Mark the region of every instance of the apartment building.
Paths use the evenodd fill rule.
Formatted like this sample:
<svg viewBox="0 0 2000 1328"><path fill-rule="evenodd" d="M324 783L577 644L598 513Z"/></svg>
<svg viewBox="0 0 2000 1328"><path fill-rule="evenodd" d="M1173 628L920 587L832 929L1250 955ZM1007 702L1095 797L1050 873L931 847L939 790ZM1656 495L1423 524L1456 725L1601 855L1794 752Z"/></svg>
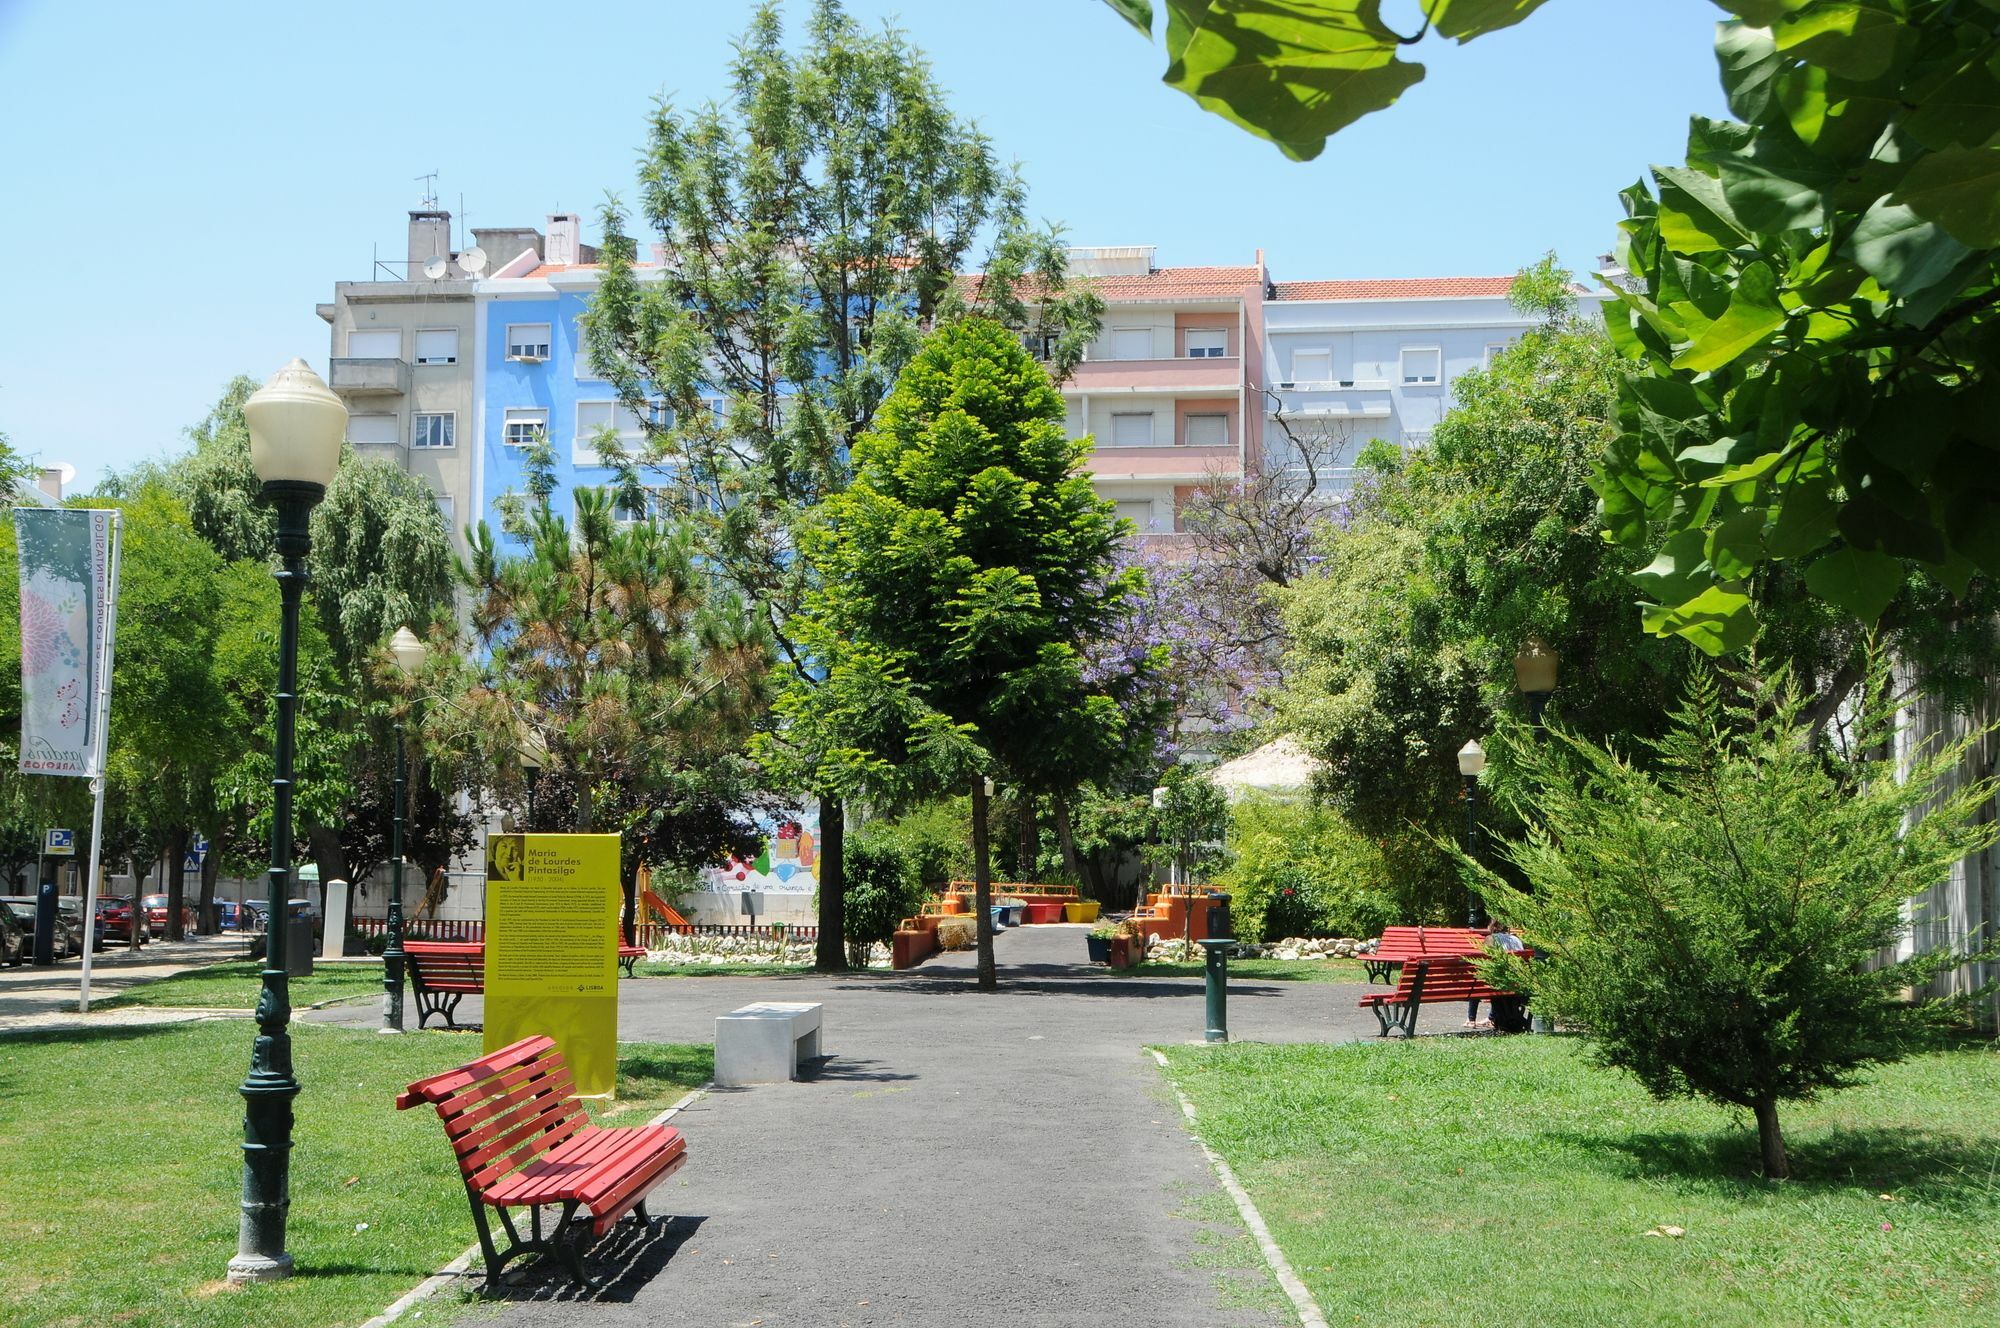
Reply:
<svg viewBox="0 0 2000 1328"><path fill-rule="evenodd" d="M538 256L544 237L532 228L474 229L474 244L461 253L453 245L450 212L426 208L409 212L407 255L399 260L377 260L367 280L337 282L333 301L316 306L331 331L328 383L350 409L348 440L363 455L385 459L429 484L460 553L466 551L462 525L476 509L474 451L466 434L475 420L474 346L474 285L480 271L526 254Z"/></svg>
<svg viewBox="0 0 2000 1328"><path fill-rule="evenodd" d="M1435 278L1275 282L1263 316L1268 332L1264 377L1271 387L1264 404L1264 447L1272 465L1294 464L1288 438L1298 437L1339 460L1330 487L1341 492L1352 482L1354 457L1369 440L1380 439L1404 448L1422 446L1452 403L1452 384L1462 373L1490 366L1493 356L1537 322L1508 304L1509 275ZM1594 311L1601 297L1580 292L1579 303Z"/></svg>
<svg viewBox="0 0 2000 1328"><path fill-rule="evenodd" d="M1092 285L1107 304L1100 333L1062 389L1071 436L1090 435L1096 442L1088 463L1095 487L1142 533L1173 531L1178 510L1194 487L1211 477L1234 478L1259 463L1263 441L1264 312L1272 290L1261 251L1249 265L1159 268L1151 246L1071 250L1071 275Z"/></svg>

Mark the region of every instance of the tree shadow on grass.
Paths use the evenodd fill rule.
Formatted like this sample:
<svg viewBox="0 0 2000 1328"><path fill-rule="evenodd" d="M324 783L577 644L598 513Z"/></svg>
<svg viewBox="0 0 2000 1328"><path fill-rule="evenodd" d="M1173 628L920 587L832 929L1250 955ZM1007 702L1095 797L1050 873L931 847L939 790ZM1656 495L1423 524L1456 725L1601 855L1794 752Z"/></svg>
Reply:
<svg viewBox="0 0 2000 1328"><path fill-rule="evenodd" d="M2000 1213L2000 1141L1948 1132L1899 1127L1811 1131L1786 1139L1793 1172L1790 1181L1775 1184L1762 1179L1756 1129L1698 1132L1659 1131L1617 1136L1558 1132L1548 1136L1605 1159L1624 1177L1650 1181L1671 1179L1716 1192L1741 1192L1748 1188L1771 1194L1813 1194L1860 1189L1922 1202L1960 1214Z"/></svg>

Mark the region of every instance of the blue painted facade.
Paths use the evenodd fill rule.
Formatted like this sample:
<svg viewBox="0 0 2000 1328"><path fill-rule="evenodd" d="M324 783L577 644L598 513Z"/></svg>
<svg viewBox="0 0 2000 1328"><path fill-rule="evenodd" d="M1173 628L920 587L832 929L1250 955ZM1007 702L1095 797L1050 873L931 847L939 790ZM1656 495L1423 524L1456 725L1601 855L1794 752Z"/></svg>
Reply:
<svg viewBox="0 0 2000 1328"><path fill-rule="evenodd" d="M552 509L563 515L573 510L575 489L611 483L614 471L598 463L591 442L604 421L618 421L627 447L636 450L641 441L636 420L618 406L612 385L590 376L577 325L595 287L595 271L573 269L543 277L496 278L481 282L476 289L478 348L474 386L479 450L475 498L478 515L499 535L501 495L525 491L524 447L513 441L535 426L544 429L555 456L556 491L550 499ZM546 346L545 361L521 355L520 350L538 352ZM533 330L546 327L545 340Z"/></svg>

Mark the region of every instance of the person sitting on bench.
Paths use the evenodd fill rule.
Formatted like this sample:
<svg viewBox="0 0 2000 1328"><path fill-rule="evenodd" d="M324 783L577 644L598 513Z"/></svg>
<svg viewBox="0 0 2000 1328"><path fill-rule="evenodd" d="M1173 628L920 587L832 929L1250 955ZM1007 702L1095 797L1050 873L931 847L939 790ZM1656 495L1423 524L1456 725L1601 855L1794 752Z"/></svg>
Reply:
<svg viewBox="0 0 2000 1328"><path fill-rule="evenodd" d="M1497 919L1488 923L1486 944L1488 948L1511 953L1526 949L1524 942L1512 933L1508 925ZM1482 1023L1478 1018L1479 998L1475 997L1468 1001L1466 1028L1471 1029L1496 1027L1495 1018L1490 1017ZM1511 1006L1509 1024L1519 1021L1513 1014L1519 1003L1519 997L1504 997L1488 1002L1493 1015L1499 1015L1503 999ZM1519 1031L1516 1027L1506 1031Z"/></svg>

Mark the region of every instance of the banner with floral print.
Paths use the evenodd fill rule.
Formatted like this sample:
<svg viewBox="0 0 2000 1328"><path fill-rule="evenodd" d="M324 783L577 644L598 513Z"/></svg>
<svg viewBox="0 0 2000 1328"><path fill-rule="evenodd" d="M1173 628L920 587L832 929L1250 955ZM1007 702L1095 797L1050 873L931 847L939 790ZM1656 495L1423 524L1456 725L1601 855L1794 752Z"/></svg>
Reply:
<svg viewBox="0 0 2000 1328"><path fill-rule="evenodd" d="M90 777L95 774L98 672L108 659L110 542L112 513L104 510L17 508L14 513L19 555L22 692L21 771L28 773Z"/></svg>

